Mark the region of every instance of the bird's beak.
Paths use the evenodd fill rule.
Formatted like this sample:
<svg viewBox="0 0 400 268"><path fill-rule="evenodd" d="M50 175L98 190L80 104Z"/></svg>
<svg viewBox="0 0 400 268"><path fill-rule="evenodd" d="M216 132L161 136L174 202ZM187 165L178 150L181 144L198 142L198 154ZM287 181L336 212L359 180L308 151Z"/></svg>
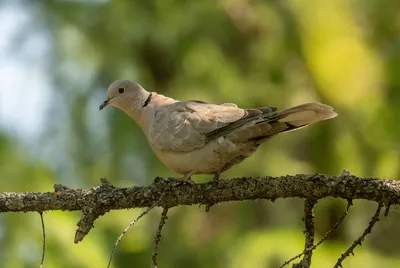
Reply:
<svg viewBox="0 0 400 268"><path fill-rule="evenodd" d="M109 100L105 100L99 107L99 110L101 110L107 106L108 106L109 102Z"/></svg>

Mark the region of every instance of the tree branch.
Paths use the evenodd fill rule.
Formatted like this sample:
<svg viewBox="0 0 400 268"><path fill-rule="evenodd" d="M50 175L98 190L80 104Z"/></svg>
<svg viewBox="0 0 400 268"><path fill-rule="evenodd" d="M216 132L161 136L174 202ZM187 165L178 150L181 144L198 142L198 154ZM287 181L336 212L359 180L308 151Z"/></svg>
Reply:
<svg viewBox="0 0 400 268"><path fill-rule="evenodd" d="M118 238L114 244L114 246L111 253L107 267L108 268L111 266L112 259L115 251L118 245L128 230L144 216L148 214L154 207L155 206L151 206L141 213L138 217L131 221L128 225L123 231Z"/></svg>
<svg viewBox="0 0 400 268"><path fill-rule="evenodd" d="M42 233L43 238L42 251L42 255L40 264L40 268L42 268L44 263L45 256L46 242L46 237L45 226L43 216L43 212L39 212L40 217L41 221Z"/></svg>
<svg viewBox="0 0 400 268"><path fill-rule="evenodd" d="M325 234L321 240L310 248L306 248L303 252L295 256L288 260L279 267L282 268L287 265L294 260L301 257L303 255L310 251L312 251L314 250L328 238L334 231L338 229L340 225L348 214L350 208L353 204L352 205L352 200L348 200L347 207L344 213L329 231L325 233Z"/></svg>
<svg viewBox="0 0 400 268"><path fill-rule="evenodd" d="M312 248L314 245L315 222L315 220L313 212L314 207L317 201L316 200L306 199L304 205L304 216L303 220L305 224L305 229L304 231L305 237L304 258L297 264L293 264L293 268L303 268L309 267L311 266L312 250L307 251L308 248Z"/></svg>
<svg viewBox="0 0 400 268"><path fill-rule="evenodd" d="M338 260L334 267L334 268L343 267L342 263L350 254L354 255L354 250L359 244L361 247L362 242L369 233L371 233L372 229L374 226L379 220L380 213L383 206L383 204L378 202L378 206L376 211L374 215L369 223L367 228L366 228L361 236L353 242L353 243L341 256Z"/></svg>
<svg viewBox="0 0 400 268"><path fill-rule="evenodd" d="M57 210L70 211L82 210L86 208L92 208L92 213L105 213L111 210L144 207L148 207L158 202L160 196L163 192L165 195L157 206L173 208L172 207L180 205L206 204L232 201L263 199L274 200L278 198L284 198L297 197L309 199L321 199L327 197L333 197L347 199L362 199L391 204L400 204L400 181L388 180L383 180L375 178L362 178L346 174L338 176L329 176L320 174L310 175L299 174L292 176L273 177L241 178L212 181L205 183L192 185L156 178L152 185L148 186L124 188L115 187L110 184L106 183L88 190L66 188L60 185L55 185L55 192L48 192L44 193L38 192L16 193L10 192L0 193L0 212L20 212Z"/></svg>
<svg viewBox="0 0 400 268"><path fill-rule="evenodd" d="M200 204L207 205L221 202L245 200L265 199L273 201L278 198L284 198L297 197L305 199L304 213L305 231L305 248L303 252L286 262L283 266L304 254L304 259L293 267L309 268L311 264L312 251L329 235L331 231L318 243L314 246L314 220L313 209L318 200L327 197L342 198L348 200L346 215L353 199L363 199L378 202L378 208L366 230L339 259L335 267L341 267L342 262L363 240L378 220L382 207L386 206L385 216L387 215L391 204L400 204L400 182L392 180L383 180L375 178L362 178L351 175L347 172L343 172L341 176L331 176L319 174L311 175L300 174L293 176L245 178L240 178L224 180L215 180L201 184L190 184L158 178L149 186L122 188L115 187L105 179L101 178L101 185L88 190L74 189L58 184L54 186L55 192L0 193L0 212L22 212L35 211L40 213L50 210L66 210L70 211L81 210L82 214L75 237L75 242L81 241L89 232L97 218L114 209L123 209L144 207L148 208L123 231L114 248L128 228L155 206L163 207L164 209L156 236L152 260L153 266L156 266L156 258L161 235L161 230L165 222L168 209L176 206ZM336 229L344 218L345 214L333 228Z"/></svg>
<svg viewBox="0 0 400 268"><path fill-rule="evenodd" d="M158 248L161 241L161 235L162 229L166 222L167 218L168 208L164 208L161 216L158 228L156 234L154 238L154 244L152 256L152 268L157 268L157 262Z"/></svg>
<svg viewBox="0 0 400 268"><path fill-rule="evenodd" d="M241 178L212 181L206 183L191 185L173 181L156 178L151 186L123 188L115 187L106 180L102 179L102 184L89 190L73 189L60 185L54 185L55 192L42 193L38 192L20 193L0 193L0 212L18 212L58 210L66 210L70 211L81 210L83 214L79 223L79 228L77 232L75 242L80 241L90 230L95 219L113 209L122 209L157 206L171 208L179 205L210 204L215 204L220 202L261 199L273 200L280 198L298 197L307 199L316 200L328 197L334 197L346 199L364 199L383 203L385 205L400 203L400 182L389 180L383 180L375 178L361 178L345 173L339 176L329 176L320 174L310 175L301 174L293 176L246 178Z"/></svg>

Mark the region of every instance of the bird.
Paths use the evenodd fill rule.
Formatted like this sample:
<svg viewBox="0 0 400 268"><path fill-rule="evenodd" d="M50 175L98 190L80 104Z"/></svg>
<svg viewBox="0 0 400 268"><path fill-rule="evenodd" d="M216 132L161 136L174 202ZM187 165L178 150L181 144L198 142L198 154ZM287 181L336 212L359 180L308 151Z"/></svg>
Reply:
<svg viewBox="0 0 400 268"><path fill-rule="evenodd" d="M229 169L254 154L259 147L265 142L276 135L297 130L318 122L336 117L338 115L331 106L315 102L303 104L280 111L275 107L264 107L243 109L232 103L215 104L199 100L191 100L179 101L155 92L148 92L138 83L128 80L116 80L108 87L105 100L99 107L99 111L108 106L113 106L123 111L137 123L145 135L154 153L163 164L171 170L183 176L174 179L178 181L193 184L192 176L198 174L209 174L214 175L213 180L218 180L221 173Z"/></svg>

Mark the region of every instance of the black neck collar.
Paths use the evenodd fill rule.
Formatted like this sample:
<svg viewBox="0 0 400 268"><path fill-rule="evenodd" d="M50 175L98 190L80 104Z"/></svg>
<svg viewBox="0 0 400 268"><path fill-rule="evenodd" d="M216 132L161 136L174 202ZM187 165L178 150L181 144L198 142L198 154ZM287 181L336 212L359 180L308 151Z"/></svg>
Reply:
<svg viewBox="0 0 400 268"><path fill-rule="evenodd" d="M152 97L152 94L151 91L148 97L145 101L143 105L142 104L142 108L146 107L150 102Z"/></svg>

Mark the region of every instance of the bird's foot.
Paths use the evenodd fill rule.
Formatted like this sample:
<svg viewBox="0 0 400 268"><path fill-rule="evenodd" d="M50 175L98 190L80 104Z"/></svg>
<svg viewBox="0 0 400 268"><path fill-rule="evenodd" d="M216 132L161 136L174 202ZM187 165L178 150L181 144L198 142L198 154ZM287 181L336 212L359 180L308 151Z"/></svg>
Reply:
<svg viewBox="0 0 400 268"><path fill-rule="evenodd" d="M215 173L213 178L212 181L215 181L219 180L220 174L221 173Z"/></svg>

